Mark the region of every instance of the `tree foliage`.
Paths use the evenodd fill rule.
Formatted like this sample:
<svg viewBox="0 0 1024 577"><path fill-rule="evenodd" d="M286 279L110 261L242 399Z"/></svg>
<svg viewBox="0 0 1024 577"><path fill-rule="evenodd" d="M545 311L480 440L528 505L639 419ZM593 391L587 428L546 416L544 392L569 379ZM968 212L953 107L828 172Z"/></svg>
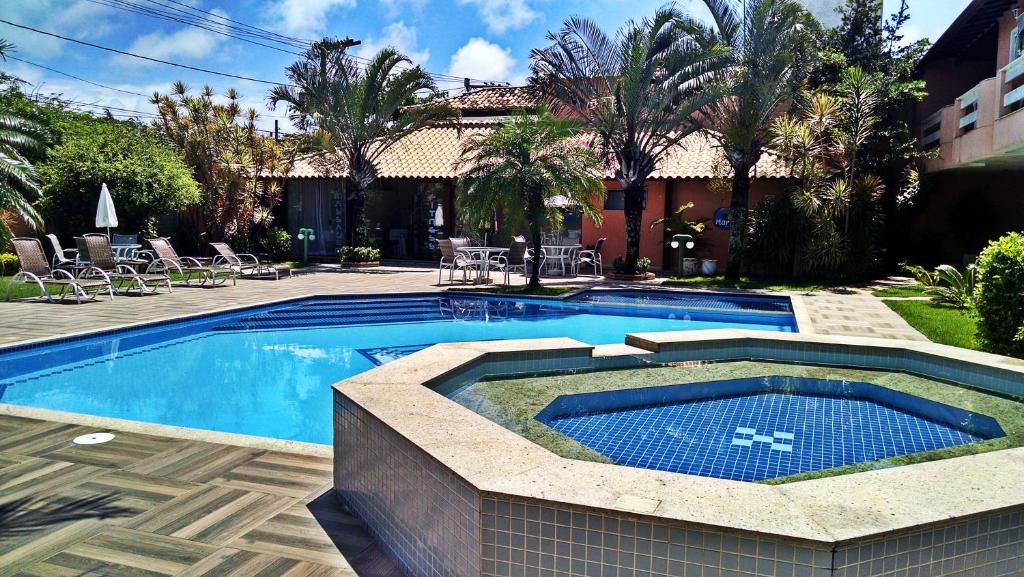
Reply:
<svg viewBox="0 0 1024 577"><path fill-rule="evenodd" d="M276 86L269 94L272 107L284 102L294 124L305 134L304 145L306 149L328 153L319 157L325 165L325 173L338 173L337 156L343 160L351 203L352 225L349 230L349 245L358 246L365 242L366 234L363 212L367 189L377 180L379 159L402 138L433 123L455 117L457 113L443 101L429 98L416 99L417 93L437 91L431 76L406 56L391 48L383 48L364 65L348 53L346 41L325 38L313 44L300 60L288 66L286 73L291 85ZM405 106L414 100L420 104Z"/></svg>
<svg viewBox="0 0 1024 577"><path fill-rule="evenodd" d="M721 146L732 173L730 216L729 260L726 270L726 278L738 278L740 273L749 206L750 173L760 159L769 140L773 122L796 93L804 80L809 62L808 36L806 29L814 26L814 19L794 0L704 0L712 15L713 26L691 18L686 19L684 26L704 47L721 46L726 48L728 65L721 70L716 82L724 90L724 97L716 99L708 112L702 116L703 125Z"/></svg>
<svg viewBox="0 0 1024 577"><path fill-rule="evenodd" d="M43 149L42 127L27 117L23 111L16 110L0 105L0 213L12 212L34 228L41 228L42 218L32 205L41 195L34 168L27 155ZM5 218L0 214L0 248L6 246L12 234ZM0 39L0 60L14 48L11 44ZM3 76L0 80L11 80Z"/></svg>
<svg viewBox="0 0 1024 577"><path fill-rule="evenodd" d="M463 151L463 160L468 167L462 178L463 194L459 195L460 211L469 218L478 221L489 220L494 211L498 211L508 226L529 229L535 255L541 255L541 233L548 223L560 223L562 216L557 208L547 205L546 201L556 196L562 196L582 210L584 214L600 223L602 214L600 204L605 194L598 160L589 147L581 146L581 124L575 119L554 117L543 104L535 115L518 114L496 131L468 142ZM540 259L532 259L531 287L540 287Z"/></svg>
<svg viewBox="0 0 1024 577"><path fill-rule="evenodd" d="M878 236L882 217L878 202L885 187L880 178L869 171L862 161L863 147L871 138L880 119L882 78L857 68L849 68L844 72L842 80L832 91L821 90L802 94L793 113L774 122L772 146L786 157L800 182L788 192L784 201L790 204L799 218L787 223L780 219L778 225L792 227L800 232L788 236L797 239L791 257L795 272L810 272L858 277L873 271L878 263ZM772 231L759 231L768 233L767 242L775 243ZM759 237L754 244L764 241Z"/></svg>
<svg viewBox="0 0 1024 577"><path fill-rule="evenodd" d="M190 168L201 192L200 201L190 213L191 220L205 236L203 243L223 240L234 243L238 249L250 248L255 230L269 231L272 220L272 210L281 200L280 188L275 182L264 179L260 175L286 172L289 156L280 143L260 133L256 126L258 115L254 109L242 110L239 93L232 89L225 94L225 103L218 102L211 88L205 85L197 94L191 94L184 83L176 82L169 94L154 94L150 101L156 105L160 118L153 123L161 135L172 144Z"/></svg>
<svg viewBox="0 0 1024 577"><path fill-rule="evenodd" d="M95 229L94 217L101 184L107 183L117 210L120 230L155 235L158 218L196 204L200 199L199 189L188 168L171 147L161 140L152 129L140 124L75 113L59 124L60 142L48 151L46 160L38 165L44 193L40 207L50 226L67 235L84 233Z"/></svg>
<svg viewBox="0 0 1024 577"><path fill-rule="evenodd" d="M726 64L727 51L718 44L699 45L679 23L684 19L684 14L672 6L657 10L652 17L625 23L614 36L609 36L592 20L576 17L565 20L561 31L548 33L549 47L533 50L533 82L541 87L553 104L555 113L570 115L582 119L586 128L594 134L595 148L624 189L627 251L623 265L627 272L635 272L639 254L645 182L667 153L700 128L693 116L718 100L721 88L711 83L713 73Z"/></svg>

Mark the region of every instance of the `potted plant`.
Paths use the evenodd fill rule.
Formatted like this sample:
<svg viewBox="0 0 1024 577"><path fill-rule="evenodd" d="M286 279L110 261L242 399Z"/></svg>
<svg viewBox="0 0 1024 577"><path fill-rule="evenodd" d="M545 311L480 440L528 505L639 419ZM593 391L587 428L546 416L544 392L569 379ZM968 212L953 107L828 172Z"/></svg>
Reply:
<svg viewBox="0 0 1024 577"><path fill-rule="evenodd" d="M654 273L648 271L652 261L646 257L640 257L637 261L635 267L636 274L627 271L627 265L625 257L619 256L614 259L613 264L613 272L609 272L604 275L610 280L629 281L654 280L655 276Z"/></svg>
<svg viewBox="0 0 1024 577"><path fill-rule="evenodd" d="M339 249L341 264L343 267L364 268L377 267L380 263L380 249L365 246L357 247L344 246Z"/></svg>

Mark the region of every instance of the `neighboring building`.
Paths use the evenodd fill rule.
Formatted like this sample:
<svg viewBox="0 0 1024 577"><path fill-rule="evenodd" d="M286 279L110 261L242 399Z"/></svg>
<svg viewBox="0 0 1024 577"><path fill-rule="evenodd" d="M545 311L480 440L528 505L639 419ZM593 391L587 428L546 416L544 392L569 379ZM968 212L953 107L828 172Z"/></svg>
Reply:
<svg viewBox="0 0 1024 577"><path fill-rule="evenodd" d="M461 113L461 121L437 125L414 133L392 148L379 163L380 179L367 198L367 213L375 243L382 249L385 258L435 259L437 238L463 233L456 210L456 182L462 171L460 156L465 139L494 130L514 111L532 110L538 102L528 87L483 88L449 100ZM680 205L691 201L696 205L685 214L688 220L708 219L706 236L711 246L699 257L718 259L722 268L727 254L728 231L713 224L716 210L729 206L728 194L713 193L710 185L724 159L720 150L703 136L692 135L665 160L647 183L647 201L643 219L642 255L651 259L655 268L675 266L676 255L665 247L662 229L651 229L650 224L675 210ZM319 231L312 253L333 255L352 223L346 219L343 163L308 157L300 160L283 181L286 198L278 214L278 223L287 223L287 230L293 234L303 226ZM594 245L600 237L607 237L602 253L607 264L625 252L624 214L615 191L621 188L617 181L606 181L609 196L601 227L567 210L565 235L579 238L582 245ZM755 168L751 198L752 207L766 196L778 194L791 184L784 161L768 153ZM515 231L503 230L498 222L499 236L503 239ZM439 206L443 219L442 226L434 226Z"/></svg>
<svg viewBox="0 0 1024 577"><path fill-rule="evenodd" d="M839 25L841 20L837 10L840 6L844 4L846 0L799 0L800 4L804 5L806 9L810 12L826 27L834 27ZM882 19L882 14L879 14L879 18Z"/></svg>
<svg viewBox="0 0 1024 577"><path fill-rule="evenodd" d="M973 0L926 54L919 66L919 75L927 84L928 97L915 108L914 119L920 145L935 156L927 161L922 181L921 201L923 214L913 222L910 231L922 258L932 257L956 261L977 253L990 240L1010 230L1024 230L1024 134L1024 13L1024 0Z"/></svg>

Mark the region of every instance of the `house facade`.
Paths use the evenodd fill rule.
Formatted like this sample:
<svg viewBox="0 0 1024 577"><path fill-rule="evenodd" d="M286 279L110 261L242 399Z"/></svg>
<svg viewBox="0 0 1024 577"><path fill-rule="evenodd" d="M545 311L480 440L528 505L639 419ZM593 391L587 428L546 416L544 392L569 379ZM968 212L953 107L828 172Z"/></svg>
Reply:
<svg viewBox="0 0 1024 577"><path fill-rule="evenodd" d="M921 254L930 254L948 261L970 260L990 240L1008 231L1024 228L1024 124L1024 0L973 0L926 54L919 66L919 77L926 81L928 96L913 111L919 146L928 154L921 184L921 213L911 224L910 233Z"/></svg>
<svg viewBox="0 0 1024 577"><path fill-rule="evenodd" d="M464 223L457 209L458 179L463 170L461 154L465 140L493 131L517 111L532 110L539 102L529 87L495 87L475 90L449 100L461 115L460 120L428 127L405 138L385 154L379 163L379 180L367 197L366 211L371 242L382 250L383 258L429 260L438 257L436 239L450 236L487 234L488 244L502 244L519 231L504 230L498 214L495 223ZM728 228L720 217L716 225L715 214L729 205L728 193L717 193L711 183L721 174L725 158L715 144L703 135L692 135L670 153L647 182L647 200L643 218L641 255L651 259L654 268L674 268L678 257L666 244L662 228L649 226L687 202L695 203L686 213L687 220L706 220L706 248L696 257L719 260L723 269L727 253ZM299 159L289 173L281 178L286 201L279 207L276 221L294 235L302 227L318 231L309 253L324 256L334 256L353 225L348 212L349 200L345 190L343 161L325 156L312 156ZM605 181L608 196L600 225L576 213L571 206L564 208L565 220L561 235L583 245L595 245L600 238L607 238L601 251L606 264L625 253L625 215L615 193L622 188L616 180ZM768 196L780 194L793 183L783 159L767 153L755 169L752 184L751 207Z"/></svg>

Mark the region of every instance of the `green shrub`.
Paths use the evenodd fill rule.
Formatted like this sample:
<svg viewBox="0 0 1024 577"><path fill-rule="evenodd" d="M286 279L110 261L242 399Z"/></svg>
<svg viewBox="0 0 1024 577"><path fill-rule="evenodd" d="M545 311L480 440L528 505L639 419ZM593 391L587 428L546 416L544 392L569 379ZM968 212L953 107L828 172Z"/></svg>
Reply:
<svg viewBox="0 0 1024 577"><path fill-rule="evenodd" d="M613 259L613 269L617 274L642 275L646 274L651 264L651 259L644 257L638 259L634 267L629 267L625 258L620 256Z"/></svg>
<svg viewBox="0 0 1024 577"><path fill-rule="evenodd" d="M17 255L9 253L0 253L0 276L7 276L15 274L16 272L20 270L20 262Z"/></svg>
<svg viewBox="0 0 1024 577"><path fill-rule="evenodd" d="M342 263L359 263L376 262L380 260L380 250L372 247L356 247L344 246L339 251Z"/></svg>
<svg viewBox="0 0 1024 577"><path fill-rule="evenodd" d="M262 241L264 250L269 253L276 259L284 258L290 254L292 241L291 235L286 231L277 227L272 227L267 230L266 236Z"/></svg>
<svg viewBox="0 0 1024 577"><path fill-rule="evenodd" d="M980 255L978 265L980 282L975 297L975 304L979 319L979 336L986 350L1001 354L1024 357L1024 293L1024 233L1011 233L989 244Z"/></svg>
<svg viewBox="0 0 1024 577"><path fill-rule="evenodd" d="M934 284L925 288L924 294L931 296L934 302L952 305L960 309L966 309L972 306L977 284L977 268L976 264L971 264L962 272L950 265L939 265L933 274Z"/></svg>

